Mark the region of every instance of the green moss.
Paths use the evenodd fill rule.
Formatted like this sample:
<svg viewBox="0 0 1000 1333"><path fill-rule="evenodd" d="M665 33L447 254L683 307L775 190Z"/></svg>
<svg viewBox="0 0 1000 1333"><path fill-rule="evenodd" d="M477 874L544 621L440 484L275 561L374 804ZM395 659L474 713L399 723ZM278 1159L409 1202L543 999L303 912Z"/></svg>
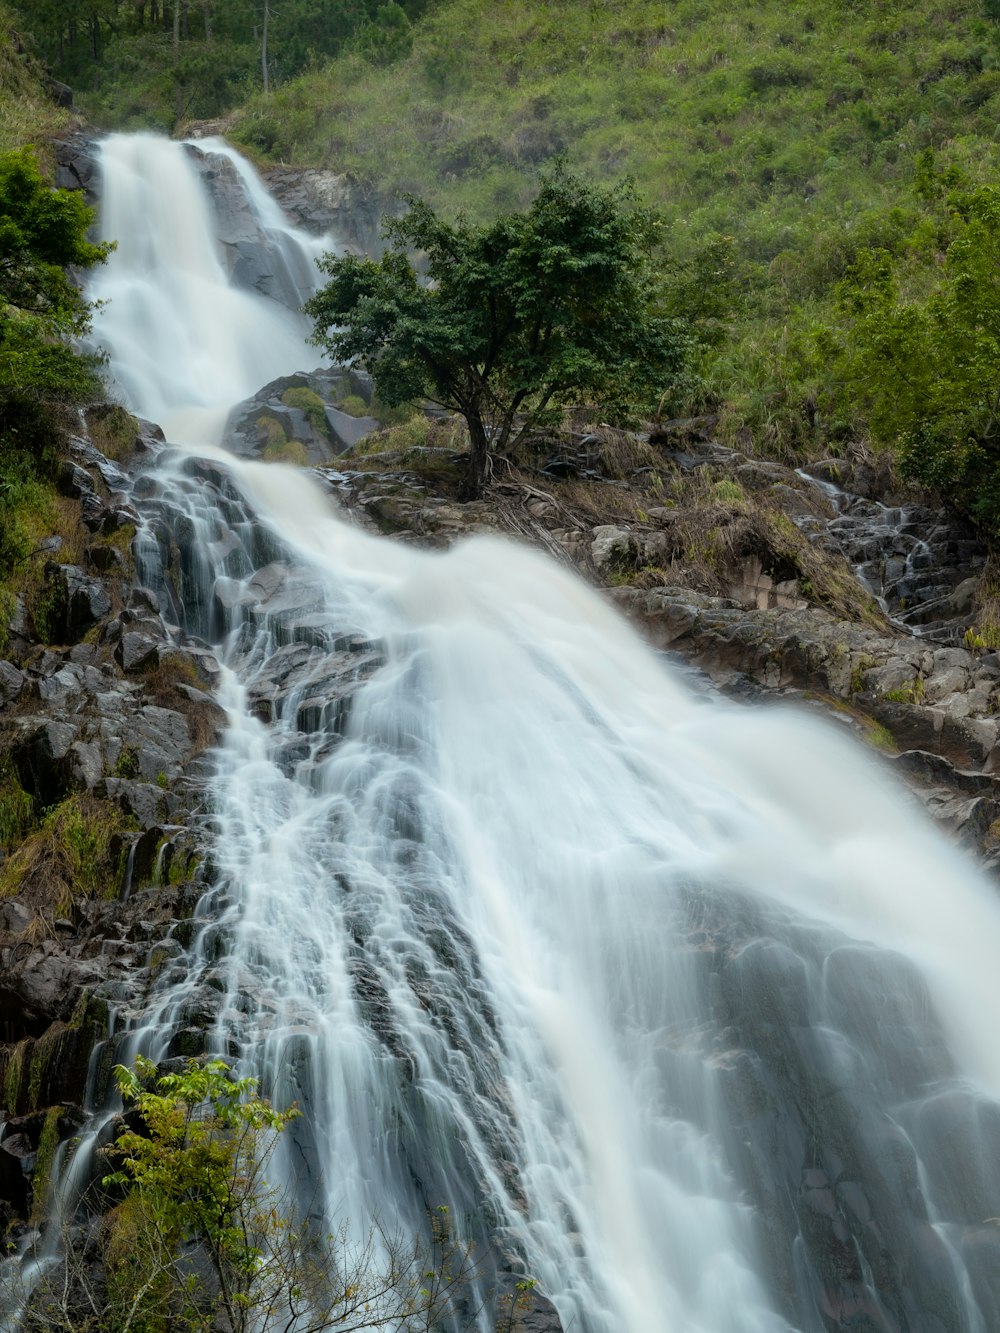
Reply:
<svg viewBox="0 0 1000 1333"><path fill-rule="evenodd" d="M350 394L337 403L338 408L345 413L354 417L363 417L369 415L369 407L365 400L356 394Z"/></svg>
<svg viewBox="0 0 1000 1333"><path fill-rule="evenodd" d="M312 390L306 387L291 387L282 393L281 400L285 405L302 411L316 431L322 434L327 434L326 406L322 398Z"/></svg>
<svg viewBox="0 0 1000 1333"><path fill-rule="evenodd" d="M21 1098L25 1055L30 1042L26 1040L17 1044L10 1053L4 1077L3 1090L4 1104L9 1115L13 1116L18 1113L20 1098Z"/></svg>
<svg viewBox="0 0 1000 1333"><path fill-rule="evenodd" d="M883 697L888 701L909 704L922 704L925 696L925 689L923 677L917 676L901 687L886 692Z"/></svg>
<svg viewBox="0 0 1000 1333"><path fill-rule="evenodd" d="M108 1031L109 1012L106 1001L94 996L89 991L84 991L77 1003L67 1025L71 1029L81 1029L88 1026L93 1027L98 1035L102 1035Z"/></svg>
<svg viewBox="0 0 1000 1333"><path fill-rule="evenodd" d="M36 1224L42 1220L48 1195L52 1168L60 1140L59 1125L62 1114L62 1108L57 1106L49 1109L46 1113L38 1144L34 1169L32 1175L32 1202L31 1221Z"/></svg>
<svg viewBox="0 0 1000 1333"><path fill-rule="evenodd" d="M34 825L35 819L35 804L33 799L22 787L16 772L9 759L5 757L0 760L0 849L8 851L20 844Z"/></svg>
<svg viewBox="0 0 1000 1333"><path fill-rule="evenodd" d="M281 422L272 415L264 414L257 418L256 423L258 435L258 441L264 446L265 450L273 446L283 445L287 440L286 432Z"/></svg>
<svg viewBox="0 0 1000 1333"><path fill-rule="evenodd" d="M28 1101L31 1110L39 1109L42 1096L43 1083L47 1081L48 1071L60 1048L65 1030L65 1024L56 1024L51 1027L35 1042L32 1050L29 1070Z"/></svg>
<svg viewBox="0 0 1000 1333"><path fill-rule="evenodd" d="M308 452L305 445L301 441L284 439L279 443L268 443L263 452L263 458L265 462L278 462L301 467L308 466Z"/></svg>
<svg viewBox="0 0 1000 1333"><path fill-rule="evenodd" d="M898 753L898 747L891 732L884 725L869 720L864 733L864 737L868 744L883 753L892 754Z"/></svg>
<svg viewBox="0 0 1000 1333"><path fill-rule="evenodd" d="M861 655L852 670L850 681L849 691L851 696L864 692L866 686L865 675L872 668L877 665L876 660L866 653Z"/></svg>

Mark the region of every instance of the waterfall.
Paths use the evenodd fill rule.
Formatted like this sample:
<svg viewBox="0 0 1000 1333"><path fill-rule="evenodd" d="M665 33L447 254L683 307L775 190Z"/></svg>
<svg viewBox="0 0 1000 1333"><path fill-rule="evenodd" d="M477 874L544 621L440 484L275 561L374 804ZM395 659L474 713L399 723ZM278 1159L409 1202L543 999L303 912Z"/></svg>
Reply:
<svg viewBox="0 0 1000 1333"><path fill-rule="evenodd" d="M128 407L161 425L171 440L193 444L219 440L229 410L270 380L318 364L321 354L305 345L310 325L297 309L314 288L318 274L314 263L325 244L290 227L272 201L269 208L261 202L266 193L243 162L237 175L244 192L254 179L254 191L247 193L240 247L255 256L261 279L270 279L290 306L233 284L216 237L217 210L193 159L206 149L230 167L236 155L213 140L185 146L152 134L111 135L99 144L102 198L100 214L100 236L118 245L111 262L92 277L87 295L98 304L93 321L94 343L109 356L111 370Z"/></svg>
<svg viewBox="0 0 1000 1333"><path fill-rule="evenodd" d="M329 1220L364 1232L373 1217L417 1231L428 1208L447 1206L461 1235L487 1245L495 1263L538 1281L569 1333L811 1333L850 1328L896 1333L987 1333L1000 1325L1000 1054L993 1029L1000 1006L1000 913L994 893L850 739L793 709L749 709L694 697L596 594L534 552L480 536L439 555L372 538L344 519L321 478L224 457L203 435L199 451L166 450L146 512L185 537L181 590L190 629L219 645L229 725L211 785L217 879L190 957L166 972L138 1042L159 1050L212 998L215 1048L237 1056L279 1106L297 1100L305 1112L284 1137L273 1169ZM105 145L106 230L121 244L91 296L115 294L100 327L131 405L189 445L205 415L302 354L274 334L268 300L224 284L207 230L209 213L182 146L122 137ZM163 587L154 548L143 556L144 580ZM140 359L131 331L155 328Z"/></svg>

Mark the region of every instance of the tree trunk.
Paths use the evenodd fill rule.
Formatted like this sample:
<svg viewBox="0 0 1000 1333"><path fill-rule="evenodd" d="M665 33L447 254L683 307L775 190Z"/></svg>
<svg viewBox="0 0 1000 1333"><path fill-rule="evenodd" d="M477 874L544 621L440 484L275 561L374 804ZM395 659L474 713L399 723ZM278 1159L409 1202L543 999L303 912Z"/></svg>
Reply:
<svg viewBox="0 0 1000 1333"><path fill-rule="evenodd" d="M480 499L486 478L489 456L489 444L486 429L477 409L464 412L469 429L470 443L470 453L466 471L459 488L459 499L463 501Z"/></svg>
<svg viewBox="0 0 1000 1333"><path fill-rule="evenodd" d="M182 110L182 92L179 77L180 31L181 7L180 9L181 0L174 0L173 11L173 35L172 39L174 70L175 102L174 115L175 125L180 122Z"/></svg>
<svg viewBox="0 0 1000 1333"><path fill-rule="evenodd" d="M266 95L269 91L269 83L267 58L269 15L269 0L264 0L263 11L262 46L262 62L263 90Z"/></svg>
<svg viewBox="0 0 1000 1333"><path fill-rule="evenodd" d="M206 42L211 42L213 37L212 26L212 0L203 0L203 10L205 37Z"/></svg>

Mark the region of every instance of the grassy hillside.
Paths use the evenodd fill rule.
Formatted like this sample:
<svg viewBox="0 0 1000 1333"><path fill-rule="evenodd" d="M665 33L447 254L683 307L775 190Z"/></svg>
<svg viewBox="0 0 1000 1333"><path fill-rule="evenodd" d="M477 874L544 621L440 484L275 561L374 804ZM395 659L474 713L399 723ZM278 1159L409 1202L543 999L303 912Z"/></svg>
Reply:
<svg viewBox="0 0 1000 1333"><path fill-rule="evenodd" d="M824 372L809 331L831 318L830 292L863 246L905 247L922 210L911 190L916 153L928 147L965 168L973 181L995 177L1000 143L1000 27L986 16L987 0L851 3L847 0L764 0L736 7L719 0L619 0L569 5L548 0L447 0L415 27L412 51L388 68L376 68L357 56L344 57L248 104L237 116L235 137L259 157L345 168L391 192L413 191L440 205L482 216L527 200L539 165L557 154L598 177L632 174L647 197L663 206L672 224L671 247L684 258L712 235L734 236L737 266L730 338L705 369L704 390L688 409L722 408L722 429L734 437L750 429L761 448L804 444L815 433Z"/></svg>
<svg viewBox="0 0 1000 1333"><path fill-rule="evenodd" d="M6 4L0 3L0 153L30 143L41 143L67 127L71 118L69 113L57 107L42 87L40 70L26 53L13 14Z"/></svg>

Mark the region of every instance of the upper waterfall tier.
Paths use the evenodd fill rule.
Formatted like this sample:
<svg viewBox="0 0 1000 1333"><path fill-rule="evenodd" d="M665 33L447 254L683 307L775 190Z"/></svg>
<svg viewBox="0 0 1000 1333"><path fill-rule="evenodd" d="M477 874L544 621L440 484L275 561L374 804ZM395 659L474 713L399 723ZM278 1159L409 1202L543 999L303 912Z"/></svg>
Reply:
<svg viewBox="0 0 1000 1333"><path fill-rule="evenodd" d="M111 136L101 143L101 236L118 244L106 267L94 274L87 296L100 304L94 318L94 340L108 354L113 374L131 410L160 424L171 441L189 444L211 444L219 441L229 409L277 376L316 367L322 355L306 343L311 326L298 309L318 284L317 258L330 243L294 229L271 200L250 167L221 141L186 144L144 134Z"/></svg>

